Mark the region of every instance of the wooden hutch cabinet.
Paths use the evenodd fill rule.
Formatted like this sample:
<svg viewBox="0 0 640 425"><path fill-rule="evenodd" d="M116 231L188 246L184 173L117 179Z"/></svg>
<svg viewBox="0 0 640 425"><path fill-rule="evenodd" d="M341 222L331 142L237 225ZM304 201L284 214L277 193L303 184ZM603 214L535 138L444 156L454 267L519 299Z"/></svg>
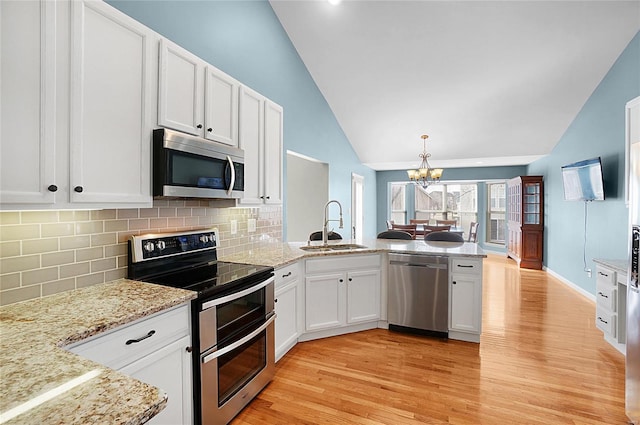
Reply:
<svg viewBox="0 0 640 425"><path fill-rule="evenodd" d="M507 212L508 216L507 229L507 255L515 260L521 268L542 269L544 220L543 210L544 204L543 176L519 176L507 181Z"/></svg>

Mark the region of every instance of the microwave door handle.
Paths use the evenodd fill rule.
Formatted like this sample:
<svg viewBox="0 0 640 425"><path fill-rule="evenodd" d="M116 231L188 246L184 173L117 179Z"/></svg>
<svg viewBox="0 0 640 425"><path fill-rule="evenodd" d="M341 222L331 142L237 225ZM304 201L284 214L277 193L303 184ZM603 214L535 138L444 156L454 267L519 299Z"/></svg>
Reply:
<svg viewBox="0 0 640 425"><path fill-rule="evenodd" d="M233 188L235 184L235 169L234 164L230 156L227 156L227 160L229 165L231 174L231 178L229 186L227 191L227 195L230 196L233 190Z"/></svg>

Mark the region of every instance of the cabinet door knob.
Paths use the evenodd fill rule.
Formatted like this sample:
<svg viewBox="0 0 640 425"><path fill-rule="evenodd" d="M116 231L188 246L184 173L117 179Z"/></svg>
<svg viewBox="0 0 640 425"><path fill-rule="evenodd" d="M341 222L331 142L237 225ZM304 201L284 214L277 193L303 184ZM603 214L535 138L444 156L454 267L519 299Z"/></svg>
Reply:
<svg viewBox="0 0 640 425"><path fill-rule="evenodd" d="M208 128L207 130L210 134L213 130L212 128Z"/></svg>
<svg viewBox="0 0 640 425"><path fill-rule="evenodd" d="M57 186L52 184L53 185L48 186L48 190L51 192L55 192L59 189L58 188Z"/></svg>
<svg viewBox="0 0 640 425"><path fill-rule="evenodd" d="M76 186L74 189L74 191L78 193L82 193L83 191L83 187L81 186Z"/></svg>
<svg viewBox="0 0 640 425"><path fill-rule="evenodd" d="M189 354L190 353L193 351L193 347L192 346L188 346L187 348L186 346L186 350Z"/></svg>
<svg viewBox="0 0 640 425"><path fill-rule="evenodd" d="M453 281L452 284L455 284L453 285L457 284L456 281Z"/></svg>
<svg viewBox="0 0 640 425"><path fill-rule="evenodd" d="M339 282L342 283L345 281L343 279L339 279Z"/></svg>
<svg viewBox="0 0 640 425"><path fill-rule="evenodd" d="M277 303L278 301L278 300L276 297L274 300L274 303Z"/></svg>
<svg viewBox="0 0 640 425"><path fill-rule="evenodd" d="M203 125L202 124L198 124L196 127L199 129L203 128Z"/></svg>
<svg viewBox="0 0 640 425"><path fill-rule="evenodd" d="M266 199L270 199L270 196L266 196Z"/></svg>
<svg viewBox="0 0 640 425"><path fill-rule="evenodd" d="M353 279L352 278L348 278L348 280L350 283Z"/></svg>

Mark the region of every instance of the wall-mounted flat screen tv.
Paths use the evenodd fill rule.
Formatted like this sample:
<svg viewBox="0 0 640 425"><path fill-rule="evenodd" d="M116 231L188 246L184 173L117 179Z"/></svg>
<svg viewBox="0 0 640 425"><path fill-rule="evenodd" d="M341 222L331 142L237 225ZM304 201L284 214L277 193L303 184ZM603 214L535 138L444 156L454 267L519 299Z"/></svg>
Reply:
<svg viewBox="0 0 640 425"><path fill-rule="evenodd" d="M604 200L604 189L602 173L602 167L600 157L581 161L561 166L564 192L564 199L570 201L585 201Z"/></svg>

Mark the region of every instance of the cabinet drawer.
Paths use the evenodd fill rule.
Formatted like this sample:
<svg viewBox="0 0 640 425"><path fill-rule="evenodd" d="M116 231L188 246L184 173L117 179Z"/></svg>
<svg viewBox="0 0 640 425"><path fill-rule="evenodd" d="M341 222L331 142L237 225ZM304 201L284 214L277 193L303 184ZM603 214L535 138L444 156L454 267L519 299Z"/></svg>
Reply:
<svg viewBox="0 0 640 425"><path fill-rule="evenodd" d="M617 311L616 307L617 303L616 302L617 288L609 286L603 285L597 287L597 291L596 296L597 305L605 308L614 313Z"/></svg>
<svg viewBox="0 0 640 425"><path fill-rule="evenodd" d="M482 264L482 260L473 259L469 258L452 258L451 261L451 268L450 273L472 273L474 274L481 273Z"/></svg>
<svg viewBox="0 0 640 425"><path fill-rule="evenodd" d="M186 335L189 335L189 305L183 306L152 316L129 325L125 325L110 332L74 346L68 347L69 351L114 369L119 369Z"/></svg>
<svg viewBox="0 0 640 425"><path fill-rule="evenodd" d="M597 305L596 312L596 326L604 332L615 338L616 336L616 323L617 315L608 311Z"/></svg>
<svg viewBox="0 0 640 425"><path fill-rule="evenodd" d="M596 282L598 287L604 285L613 286L615 283L615 272L609 269L602 267L598 265L596 268Z"/></svg>
<svg viewBox="0 0 640 425"><path fill-rule="evenodd" d="M284 286L293 281L298 280L299 276L299 266L298 262L279 268L275 270L275 285L276 289L280 287Z"/></svg>

